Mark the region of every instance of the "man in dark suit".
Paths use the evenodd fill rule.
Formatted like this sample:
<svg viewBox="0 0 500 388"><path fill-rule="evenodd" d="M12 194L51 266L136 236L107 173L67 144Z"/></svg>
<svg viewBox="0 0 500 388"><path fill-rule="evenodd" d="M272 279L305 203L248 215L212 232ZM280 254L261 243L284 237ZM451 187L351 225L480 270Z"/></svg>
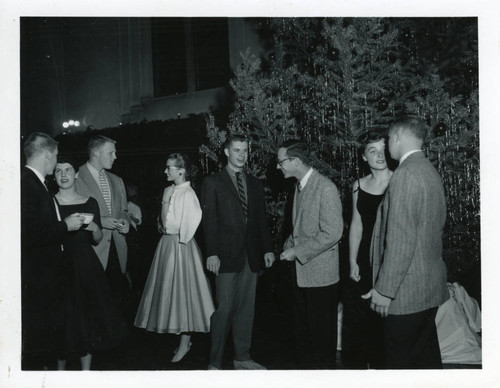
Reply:
<svg viewBox="0 0 500 388"><path fill-rule="evenodd" d="M78 177L76 181L76 191L83 196L91 196L98 201L103 229L103 237L100 243L94 249L105 270L110 286L119 302L123 303L126 296L128 278L126 274L128 249L125 235L129 232L130 223L125 186L122 179L109 171L117 158L116 153L115 140L99 135L90 139L88 146L89 161L79 168Z"/></svg>
<svg viewBox="0 0 500 388"><path fill-rule="evenodd" d="M22 168L21 181L21 262L22 290L22 340L24 352L41 351L56 351L58 325L62 324L61 307L64 280L62 276L62 245L64 238L68 232L77 230L82 226L84 217L76 213L61 220L56 203L45 182L45 177L53 173L57 160L58 149L57 142L46 133L34 132L24 142L24 151L26 158L26 165Z"/></svg>
<svg viewBox="0 0 500 388"><path fill-rule="evenodd" d="M342 207L339 194L335 184L310 166L310 152L307 144L294 140L290 140L283 143L278 151L278 167L283 173L285 178L295 178L297 183L294 195L293 214L293 230L285 243L280 259L294 262L293 277L297 283L294 285L296 338L298 350L312 368L333 368L335 364L337 337L337 320L339 269L339 250L338 243L342 237L343 229Z"/></svg>
<svg viewBox="0 0 500 388"><path fill-rule="evenodd" d="M202 185L201 199L203 212L203 225L207 257L207 269L216 275L216 296L217 308L211 318L211 348L208 369L221 369L224 348L228 332L232 327L234 350L233 364L235 369L266 369L250 358L250 350L257 279L263 256L266 267L270 267L275 260L265 210L265 203L262 185L258 179L243 172L248 156L248 140L242 135L234 134L229 136L224 146L224 151L228 161L227 166L217 173L206 178Z"/></svg>
<svg viewBox="0 0 500 388"><path fill-rule="evenodd" d="M446 216L446 205L442 180L438 173L422 151L422 145L427 133L427 126L419 117L405 116L396 120L389 129L389 151L392 158L399 161L399 165L393 174L378 214L372 238L372 254L374 286L371 292L371 308L383 317L387 317L385 321L385 343L388 368L442 368L440 351L435 322L437 308L449 298L446 280L446 268L442 258L442 233Z"/></svg>

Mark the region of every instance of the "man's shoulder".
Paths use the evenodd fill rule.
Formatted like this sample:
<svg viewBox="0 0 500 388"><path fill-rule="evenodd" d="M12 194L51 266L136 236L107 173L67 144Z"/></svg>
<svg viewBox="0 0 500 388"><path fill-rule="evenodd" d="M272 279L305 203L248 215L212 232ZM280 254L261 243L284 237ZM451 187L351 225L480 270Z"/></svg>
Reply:
<svg viewBox="0 0 500 388"><path fill-rule="evenodd" d="M209 175L204 178L202 184L207 184L214 183L221 179L224 169L222 169Z"/></svg>
<svg viewBox="0 0 500 388"><path fill-rule="evenodd" d="M250 182L252 184L260 184L263 182L260 179L253 175L249 173L245 173L247 181L248 182Z"/></svg>
<svg viewBox="0 0 500 388"><path fill-rule="evenodd" d="M24 189L29 190L42 188L44 187L40 184L41 185L36 184L39 182L41 183L39 179L34 172L30 169L26 167L23 167L21 174L21 182L24 191Z"/></svg>
<svg viewBox="0 0 500 388"><path fill-rule="evenodd" d="M330 188L336 190L337 188L334 182L328 177L322 174L318 171L315 169L308 180L312 183L310 184L316 185L320 187Z"/></svg>
<svg viewBox="0 0 500 388"><path fill-rule="evenodd" d="M32 179L34 176L36 179L36 176L34 172L30 169L24 166L22 169L21 174L21 180Z"/></svg>
<svg viewBox="0 0 500 388"><path fill-rule="evenodd" d="M84 165L79 166L78 171L78 177L79 179L84 178L91 173L87 165L87 163L82 164ZM78 180L77 181L78 183Z"/></svg>
<svg viewBox="0 0 500 388"><path fill-rule="evenodd" d="M120 180L122 179L117 175L118 174L113 173L108 170L106 170L107 175L113 179Z"/></svg>
<svg viewBox="0 0 500 388"><path fill-rule="evenodd" d="M400 178L409 175L418 175L425 174L427 170L436 170L432 163L423 153L419 152L409 156L394 172L391 180L395 178Z"/></svg>

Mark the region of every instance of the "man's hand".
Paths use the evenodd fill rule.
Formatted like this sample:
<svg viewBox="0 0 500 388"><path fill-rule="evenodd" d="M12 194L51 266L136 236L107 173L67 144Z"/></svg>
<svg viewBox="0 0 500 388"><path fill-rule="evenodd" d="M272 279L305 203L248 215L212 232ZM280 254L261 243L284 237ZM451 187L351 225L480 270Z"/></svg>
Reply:
<svg viewBox="0 0 500 388"><path fill-rule="evenodd" d="M101 219L101 223L103 228L112 230L116 229L121 225L117 219L113 217L109 216L102 216Z"/></svg>
<svg viewBox="0 0 500 388"><path fill-rule="evenodd" d="M266 268L270 268L274 262L275 261L275 257L274 253L270 252L264 255L264 259Z"/></svg>
<svg viewBox="0 0 500 388"><path fill-rule="evenodd" d="M117 228L120 234L127 234L129 231L130 225L128 221L124 219L119 219L118 221L120 224Z"/></svg>
<svg viewBox="0 0 500 388"><path fill-rule="evenodd" d="M361 295L361 298L367 300L365 299L370 299L372 295L372 290L374 289L371 289L368 293Z"/></svg>
<svg viewBox="0 0 500 388"><path fill-rule="evenodd" d="M371 292L371 302L370 306L373 311L377 312L380 316L384 318L387 317L389 309L390 304L392 300L389 298L384 296L379 293L374 289L372 289Z"/></svg>
<svg viewBox="0 0 500 388"><path fill-rule="evenodd" d="M79 230L82 225L85 218L84 216L79 213L74 213L64 219L64 221L67 225L68 231L74 231Z"/></svg>
<svg viewBox="0 0 500 388"><path fill-rule="evenodd" d="M209 256L207 259L207 270L214 273L217 277L218 276L220 267L220 260L218 256L216 255L212 255L214 256Z"/></svg>
<svg viewBox="0 0 500 388"><path fill-rule="evenodd" d="M280 260L290 261L294 261L297 257L293 248L288 248L290 249L287 249L283 252L282 252L280 256Z"/></svg>

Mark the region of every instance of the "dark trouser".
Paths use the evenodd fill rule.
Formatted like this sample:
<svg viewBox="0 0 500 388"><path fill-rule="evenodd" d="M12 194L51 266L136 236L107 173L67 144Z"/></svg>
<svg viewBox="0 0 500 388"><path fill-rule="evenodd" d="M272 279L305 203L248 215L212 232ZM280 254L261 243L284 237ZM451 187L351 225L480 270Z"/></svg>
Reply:
<svg viewBox="0 0 500 388"><path fill-rule="evenodd" d="M338 283L324 287L316 287L304 288L294 287L295 305L295 335L297 343L298 351L313 359L308 361L325 364L330 364L329 367L334 367L337 344L337 319L338 297Z"/></svg>
<svg viewBox="0 0 500 388"><path fill-rule="evenodd" d="M346 279L342 285L343 318L342 323L342 359L344 367L350 369L381 368L385 368L384 329L385 319L381 317L370 308L371 299L361 299L360 293L359 284L350 279Z"/></svg>
<svg viewBox="0 0 500 388"><path fill-rule="evenodd" d="M127 296L128 291L127 282L125 277L121 270L118 256L114 241L115 240L111 239L108 261L105 271L106 277L114 298L116 302L120 304L122 309L124 308L123 304L125 303Z"/></svg>
<svg viewBox="0 0 500 388"><path fill-rule="evenodd" d="M250 359L250 351L254 312L256 287L258 274L251 271L246 259L245 266L240 273L220 273L216 278L216 300L217 308L211 317L211 337L210 364L221 369L224 348L229 330L232 328L234 348L234 360L245 361Z"/></svg>
<svg viewBox="0 0 500 388"><path fill-rule="evenodd" d="M387 367L391 369L442 369L442 364L440 350L435 321L436 314L438 308L436 307L418 313L403 315L390 315L386 318L385 327L385 335L386 357Z"/></svg>

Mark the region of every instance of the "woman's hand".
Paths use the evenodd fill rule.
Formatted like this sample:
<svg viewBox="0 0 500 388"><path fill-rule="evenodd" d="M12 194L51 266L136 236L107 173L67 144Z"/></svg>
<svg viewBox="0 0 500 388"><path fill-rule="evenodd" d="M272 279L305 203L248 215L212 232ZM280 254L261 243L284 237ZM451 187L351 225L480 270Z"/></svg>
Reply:
<svg viewBox="0 0 500 388"><path fill-rule="evenodd" d="M359 274L359 267L356 263L352 264L351 262L350 267L350 277L353 281L358 282L361 278Z"/></svg>
<svg viewBox="0 0 500 388"><path fill-rule="evenodd" d="M100 243L102 239L103 235L103 233L100 227L93 221L91 221L87 227L84 230L92 232L93 244L96 245Z"/></svg>
<svg viewBox="0 0 500 388"><path fill-rule="evenodd" d="M88 231L95 232L99 230L99 229L98 225L93 221L92 221L83 229Z"/></svg>

